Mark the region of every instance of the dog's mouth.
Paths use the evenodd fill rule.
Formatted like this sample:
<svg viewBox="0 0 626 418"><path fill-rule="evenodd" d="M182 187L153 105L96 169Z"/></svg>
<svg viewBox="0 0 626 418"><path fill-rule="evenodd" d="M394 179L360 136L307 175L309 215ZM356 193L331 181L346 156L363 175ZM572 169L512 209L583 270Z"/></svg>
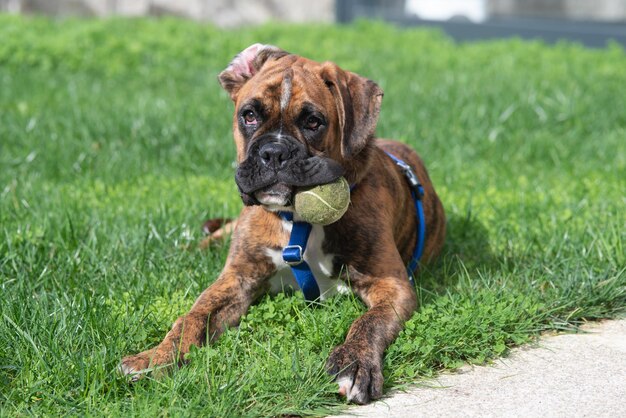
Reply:
<svg viewBox="0 0 626 418"><path fill-rule="evenodd" d="M257 201L271 211L283 210L292 206L294 190L295 188L284 183L278 183L273 185L263 188L254 192L254 196Z"/></svg>
<svg viewBox="0 0 626 418"><path fill-rule="evenodd" d="M247 152L247 157L238 167L235 178L244 204L249 205L263 205L268 209L279 210L291 206L293 195L299 187L310 187L331 182L343 175L345 169L336 161L327 157L310 155L305 146L294 138L284 135L279 136L268 135L253 142Z"/></svg>

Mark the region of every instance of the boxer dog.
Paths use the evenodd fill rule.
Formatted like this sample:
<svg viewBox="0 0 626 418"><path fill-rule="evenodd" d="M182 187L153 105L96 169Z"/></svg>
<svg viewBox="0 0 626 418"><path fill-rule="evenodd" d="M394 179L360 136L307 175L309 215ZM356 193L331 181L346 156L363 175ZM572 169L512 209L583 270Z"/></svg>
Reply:
<svg viewBox="0 0 626 418"><path fill-rule="evenodd" d="M426 232L423 261L429 261L439 253L444 242L445 220L443 208L420 157L403 143L375 139L374 135L383 96L381 88L374 82L340 68L332 62L318 63L271 46L255 44L242 51L219 76L219 81L234 102L233 128L238 166L235 177L244 206L233 228L231 244L225 267L215 282L199 296L189 312L176 320L159 346L121 360L121 370L135 380L150 369L182 363L191 346L215 341L226 328L236 326L251 304L269 290L278 289L292 279L290 270L281 257L281 250L288 244L292 223L281 218L277 211L292 211L292 198L299 188L328 183L343 175L352 186L350 208L339 221L327 226L314 225L304 257L314 273L324 298L340 287L348 287L362 299L368 310L352 324L343 343L333 349L326 363L326 370L337 379L340 394L352 402L362 404L381 397L383 388L382 362L384 352L416 309L416 294L405 269L415 249L418 220L410 189L401 169L385 152L391 153L410 165L422 184Z"/></svg>

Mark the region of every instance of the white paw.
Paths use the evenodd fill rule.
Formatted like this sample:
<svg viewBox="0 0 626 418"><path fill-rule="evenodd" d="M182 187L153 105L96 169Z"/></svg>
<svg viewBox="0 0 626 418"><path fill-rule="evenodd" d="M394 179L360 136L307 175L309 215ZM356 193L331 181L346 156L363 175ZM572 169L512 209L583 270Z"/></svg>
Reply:
<svg viewBox="0 0 626 418"><path fill-rule="evenodd" d="M131 382L135 382L139 380L141 378L145 371L137 370L127 364L123 363L120 363L117 368L118 372L125 376L129 377L129 378Z"/></svg>
<svg viewBox="0 0 626 418"><path fill-rule="evenodd" d="M354 383L353 379L349 377L341 377L336 381L339 387L338 392L341 396L345 396L349 402L353 401L362 402L364 398L364 395Z"/></svg>

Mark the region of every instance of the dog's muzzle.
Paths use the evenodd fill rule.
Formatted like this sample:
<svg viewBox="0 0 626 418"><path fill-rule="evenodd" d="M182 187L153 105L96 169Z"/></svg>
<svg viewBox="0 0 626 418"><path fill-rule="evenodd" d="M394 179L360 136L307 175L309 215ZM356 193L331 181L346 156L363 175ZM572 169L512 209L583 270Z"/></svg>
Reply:
<svg viewBox="0 0 626 418"><path fill-rule="evenodd" d="M344 170L338 162L329 158L310 155L304 144L290 136L282 134L266 134L253 141L248 148L247 157L238 167L235 178L243 201L245 205L291 206L292 195L297 187L308 187L331 182L343 175Z"/></svg>

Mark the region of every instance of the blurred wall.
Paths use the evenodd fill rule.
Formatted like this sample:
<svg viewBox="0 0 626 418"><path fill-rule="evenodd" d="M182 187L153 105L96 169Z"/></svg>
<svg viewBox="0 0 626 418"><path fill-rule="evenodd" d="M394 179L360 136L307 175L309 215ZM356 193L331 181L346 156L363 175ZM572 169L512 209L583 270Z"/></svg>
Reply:
<svg viewBox="0 0 626 418"><path fill-rule="evenodd" d="M490 15L495 16L513 16L528 17L561 18L581 20L622 21L626 20L626 0L488 0L488 7Z"/></svg>
<svg viewBox="0 0 626 418"><path fill-rule="evenodd" d="M213 22L218 25L228 27L262 23L271 20L276 20L294 22L329 22L334 21L335 11L335 0L0 0L0 11L7 11L15 13L41 13L56 16L76 15L81 16L106 16L113 15L136 16L149 16L172 15Z"/></svg>
<svg viewBox="0 0 626 418"><path fill-rule="evenodd" d="M350 20L353 16L396 16L404 13L406 0L0 0L0 12L5 11L16 13L41 13L56 16L78 15L83 16L105 16L114 15L137 16L149 16L172 15L213 22L220 26L229 27L263 23L269 20L296 22L333 22L338 17L340 21ZM626 21L626 0L486 0L486 17L496 16L611 21ZM428 6L427 2L431 1L435 8L447 0L425 0L420 2L424 7Z"/></svg>

